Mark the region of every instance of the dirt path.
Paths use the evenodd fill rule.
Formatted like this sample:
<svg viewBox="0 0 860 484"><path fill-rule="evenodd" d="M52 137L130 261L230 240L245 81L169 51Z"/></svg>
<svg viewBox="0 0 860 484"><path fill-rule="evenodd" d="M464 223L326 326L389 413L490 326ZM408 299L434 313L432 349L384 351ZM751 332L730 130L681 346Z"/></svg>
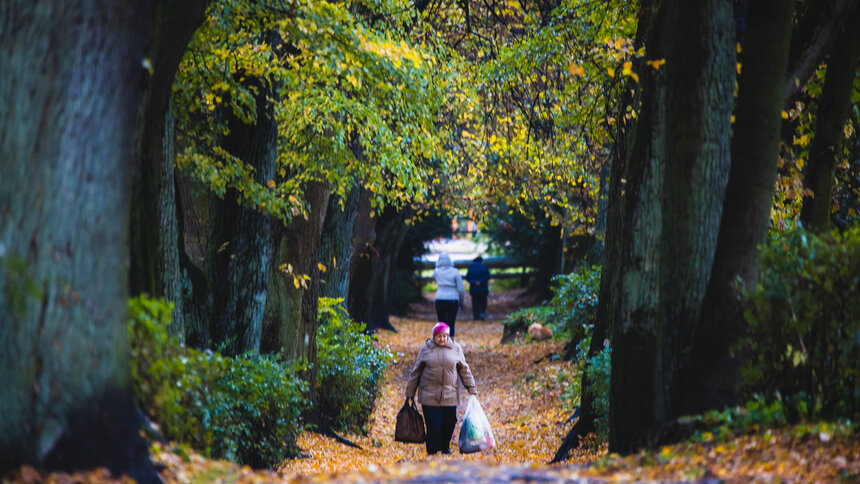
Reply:
<svg viewBox="0 0 860 484"><path fill-rule="evenodd" d="M563 344L559 341L530 344L499 345L502 334L501 318L511 310L502 299L490 302L491 317L483 322L459 319L456 326L457 339L462 345L479 389L479 398L491 424L497 441L497 447L484 453L460 455L455 442L459 427L455 431L451 456L427 458L423 445L393 442L395 417L405 399L404 392L407 379L420 345L428 338L435 319L431 302L414 308L415 318L391 318L397 333L387 332L379 333L379 344L388 348L395 354L396 362L389 367L383 388L370 422L370 430L367 436L347 435L349 439L359 444L362 450L347 447L323 436L307 432L300 436L299 443L308 458L289 461L280 473L282 477L304 479L321 478L320 473L338 473L335 480L399 479L422 474L435 474L443 470L438 466L457 467L457 462L478 462L511 466L541 466L550 460L570 425L566 422L569 412L561 408L557 377L569 375L569 366L546 356L560 353ZM468 397L464 391L457 417L461 417Z"/></svg>

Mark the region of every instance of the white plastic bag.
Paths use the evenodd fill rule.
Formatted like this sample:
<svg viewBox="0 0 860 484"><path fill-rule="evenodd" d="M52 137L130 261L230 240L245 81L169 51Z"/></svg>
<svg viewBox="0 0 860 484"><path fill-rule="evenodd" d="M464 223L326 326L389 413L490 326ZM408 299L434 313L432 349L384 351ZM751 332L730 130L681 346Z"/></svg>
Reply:
<svg viewBox="0 0 860 484"><path fill-rule="evenodd" d="M468 401L458 440L460 452L464 454L477 452L489 449L495 447L495 440L489 423L476 397L473 394Z"/></svg>

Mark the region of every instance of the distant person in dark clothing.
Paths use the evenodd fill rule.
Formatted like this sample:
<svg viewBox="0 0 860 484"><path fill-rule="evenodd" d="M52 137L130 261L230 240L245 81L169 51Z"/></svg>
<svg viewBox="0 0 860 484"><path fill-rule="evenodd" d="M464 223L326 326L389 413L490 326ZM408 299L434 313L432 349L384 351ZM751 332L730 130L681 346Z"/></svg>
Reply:
<svg viewBox="0 0 860 484"><path fill-rule="evenodd" d="M483 263L483 258L478 255L473 261L467 271L465 280L469 282L469 291L472 302L473 320L484 320L486 311L489 288L490 271Z"/></svg>

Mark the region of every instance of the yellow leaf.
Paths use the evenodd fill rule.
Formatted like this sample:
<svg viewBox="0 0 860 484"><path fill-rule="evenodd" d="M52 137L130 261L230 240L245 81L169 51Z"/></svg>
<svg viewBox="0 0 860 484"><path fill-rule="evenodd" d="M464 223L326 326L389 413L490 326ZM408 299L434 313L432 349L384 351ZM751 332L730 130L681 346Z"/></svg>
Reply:
<svg viewBox="0 0 860 484"><path fill-rule="evenodd" d="M789 119L789 113L782 109L781 114L782 119Z"/></svg>
<svg viewBox="0 0 860 484"><path fill-rule="evenodd" d="M272 179L268 180L267 185L269 188L274 189L276 185L275 184L274 180L270 180Z"/></svg>
<svg viewBox="0 0 860 484"><path fill-rule="evenodd" d="M662 66L666 63L666 59L659 59L655 60L650 60L646 62L649 66L655 70L659 70L661 66Z"/></svg>
<svg viewBox="0 0 860 484"><path fill-rule="evenodd" d="M610 67L611 68L607 68L607 71L610 77L615 77L615 69Z"/></svg>
<svg viewBox="0 0 860 484"><path fill-rule="evenodd" d="M293 280L293 284L294 282L295 289L299 289L300 287L300 283L298 278L294 277Z"/></svg>
<svg viewBox="0 0 860 484"><path fill-rule="evenodd" d="M585 69L582 67L574 63L573 63L568 66L568 72L569 74L581 77L585 74Z"/></svg>
<svg viewBox="0 0 860 484"><path fill-rule="evenodd" d="M741 73L741 64L739 61L736 65L737 73L739 76Z"/></svg>
<svg viewBox="0 0 860 484"><path fill-rule="evenodd" d="M321 272L326 272L326 266L321 263L318 263L318 267Z"/></svg>

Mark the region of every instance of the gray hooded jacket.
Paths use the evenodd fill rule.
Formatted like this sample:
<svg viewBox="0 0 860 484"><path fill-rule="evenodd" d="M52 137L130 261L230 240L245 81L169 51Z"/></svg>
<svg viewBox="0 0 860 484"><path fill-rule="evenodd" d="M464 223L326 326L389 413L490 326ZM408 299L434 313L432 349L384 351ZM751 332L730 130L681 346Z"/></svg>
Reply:
<svg viewBox="0 0 860 484"><path fill-rule="evenodd" d="M463 281L459 271L454 267L450 257L447 253L441 253L436 262L436 267L433 276L437 282L436 300L459 301L461 306L465 304L465 290Z"/></svg>

